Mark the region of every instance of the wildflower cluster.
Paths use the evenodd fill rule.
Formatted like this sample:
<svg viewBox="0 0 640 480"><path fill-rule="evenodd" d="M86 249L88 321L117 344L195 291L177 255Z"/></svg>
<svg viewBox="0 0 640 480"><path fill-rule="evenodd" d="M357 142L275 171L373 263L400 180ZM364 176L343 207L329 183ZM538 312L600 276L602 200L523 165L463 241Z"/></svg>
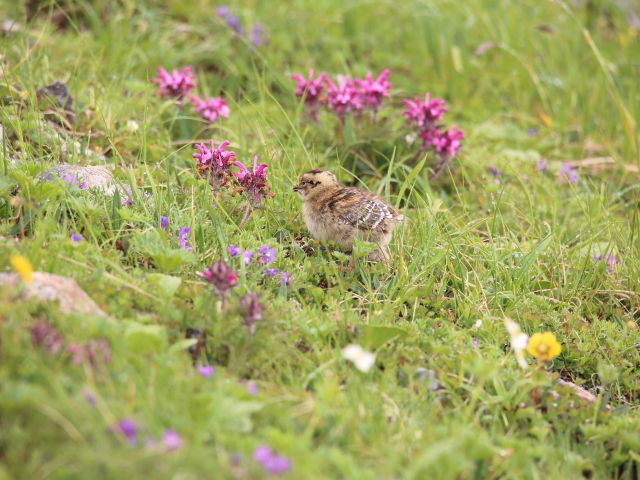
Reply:
<svg viewBox="0 0 640 480"><path fill-rule="evenodd" d="M375 80L369 71L364 79L354 78L347 76L340 76L334 83L325 72L321 72L318 76L314 78L314 70L311 68L308 79L300 74L295 74L290 77L297 82L295 94L303 99L307 114L313 121L317 123L317 114L321 107L325 107L337 116L342 125L347 115L352 114L359 118L365 111L369 111L374 120L382 105L384 98L388 97L391 84L387 81L391 71L385 69Z"/></svg>
<svg viewBox="0 0 640 480"><path fill-rule="evenodd" d="M158 75L150 81L158 85L157 94L162 97L174 98L181 107L184 103L184 99L188 96L196 112L205 120L210 123L215 123L219 117L228 117L231 111L222 97L209 98L207 95L204 99L193 95L189 95L191 91L195 86L195 79L191 72L193 67L188 66L179 71L175 69L169 74L164 68L158 67Z"/></svg>
<svg viewBox="0 0 640 480"><path fill-rule="evenodd" d="M30 327L30 332L32 345L42 350L49 355L55 355L59 353L66 353L70 355L74 365L79 365L85 363L94 366L111 362L111 349L107 340L103 338L98 338L82 344L71 344L65 345L64 339L52 325L45 321L40 321Z"/></svg>
<svg viewBox="0 0 640 480"><path fill-rule="evenodd" d="M224 20L226 24L233 32L239 36L244 36L244 30L241 25L238 17L233 14L228 6L221 6L216 9L216 14ZM263 38L264 31L261 24L255 22L249 34L249 40L251 44L257 47L266 43L264 36Z"/></svg>
<svg viewBox="0 0 640 480"><path fill-rule="evenodd" d="M139 442L138 434L140 429L137 423L133 420L129 418L124 418L112 428L113 432L122 436L129 445L136 446ZM173 451L179 449L182 445L183 442L181 436L174 429L168 429L163 432L161 439L162 450L167 451ZM157 440L152 437L147 437L144 443L145 447L150 448L156 448Z"/></svg>
<svg viewBox="0 0 640 480"><path fill-rule="evenodd" d="M178 241L178 247L185 250L190 253L193 252L193 247L189 245L190 241L191 233L191 227L182 227L178 229L177 237ZM166 231L169 225L169 221L168 217L164 216L160 216L159 222L159 226L161 230Z"/></svg>
<svg viewBox="0 0 640 480"><path fill-rule="evenodd" d="M557 172L557 178L560 183L567 185L572 184L576 184L578 181L578 169L573 167L568 163L565 162ZM545 174L548 170L548 165L546 160L542 159L537 161L536 167L540 173Z"/></svg>
<svg viewBox="0 0 640 480"><path fill-rule="evenodd" d="M281 271L277 268L273 268L271 264L276 261L276 249L263 245L259 247L255 262L254 263L260 267L265 267L261 272L266 278L278 277L280 285L290 286L290 279L288 271ZM254 256L254 252L251 249L246 251L241 254L241 249L233 245L229 245L227 251L231 257L241 257L245 269L251 265L251 261Z"/></svg>
<svg viewBox="0 0 640 480"><path fill-rule="evenodd" d="M458 127L454 125L447 129L440 123L444 115L448 111L445 107L446 103L444 100L437 98L431 98L431 94L427 91L423 101L418 97L403 100L403 103L408 107L401 113L406 117L408 125L416 129L416 132L423 142L423 149L431 149L435 152L444 160L452 159L456 156L461 147L461 141L464 137L463 133Z"/></svg>
<svg viewBox="0 0 640 480"><path fill-rule="evenodd" d="M597 254L593 259L594 262L599 264L603 262L606 266L607 273L611 273L620 262L613 254L604 254L606 255Z"/></svg>
<svg viewBox="0 0 640 480"><path fill-rule="evenodd" d="M232 196L238 193L244 193L249 203L246 213L240 224L241 227L249 218L254 208L258 207L265 197L274 197L267 182L267 163L258 163L258 156L253 157L253 170L249 170L241 161L233 161L237 158L235 152L225 150L230 143L229 141L224 141L216 148L212 139L209 146L204 143L194 145L197 152L192 155L197 161L197 169L199 174L209 180L215 195L225 186L229 186L233 188ZM232 173L232 167L238 167L238 171Z"/></svg>
<svg viewBox="0 0 640 480"><path fill-rule="evenodd" d="M519 325L511 319L505 318L504 322L511 338L511 347L515 354L521 368L526 368L528 365L524 357L525 351L537 358L539 363L550 361L561 353L562 347L552 332L537 333L530 337L521 330Z"/></svg>
<svg viewBox="0 0 640 480"><path fill-rule="evenodd" d="M270 475L278 475L283 474L290 470L291 466L290 460L283 456L275 454L268 446L260 445L254 450L253 457L256 462L261 465L265 472Z"/></svg>

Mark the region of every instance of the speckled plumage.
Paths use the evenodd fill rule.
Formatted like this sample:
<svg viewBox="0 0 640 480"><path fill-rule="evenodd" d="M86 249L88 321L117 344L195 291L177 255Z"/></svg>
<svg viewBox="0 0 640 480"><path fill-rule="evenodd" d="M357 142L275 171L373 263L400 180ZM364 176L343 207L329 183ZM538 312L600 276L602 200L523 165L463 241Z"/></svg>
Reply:
<svg viewBox="0 0 640 480"><path fill-rule="evenodd" d="M331 172L318 169L304 173L294 188L303 200L303 216L308 229L314 237L320 240L329 240L346 249L351 249L355 237L378 244L378 249L372 253L371 260L385 260L388 256L386 247L390 241L393 229L402 221L403 216L397 212L387 203L371 192L353 187L342 186Z"/></svg>

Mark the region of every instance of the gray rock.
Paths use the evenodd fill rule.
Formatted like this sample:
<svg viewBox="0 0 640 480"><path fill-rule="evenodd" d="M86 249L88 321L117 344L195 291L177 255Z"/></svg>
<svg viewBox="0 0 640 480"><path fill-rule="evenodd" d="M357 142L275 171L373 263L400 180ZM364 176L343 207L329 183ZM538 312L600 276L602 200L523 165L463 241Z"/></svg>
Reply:
<svg viewBox="0 0 640 480"><path fill-rule="evenodd" d="M55 301L59 302L60 311L64 313L77 313L105 317L108 315L78 286L77 282L73 279L43 272L32 272L32 282L25 284L23 283L19 275L15 273L0 273L0 287L8 287L16 289L22 285L24 289L22 295L26 298L34 297L42 301Z"/></svg>
<svg viewBox="0 0 640 480"><path fill-rule="evenodd" d="M69 182L90 189L97 189L108 195L113 195L117 188L123 197L129 195L127 191L129 187L126 183L121 185L115 183L114 180L111 166L80 166L63 164L55 167L39 176L40 181L47 181L60 180Z"/></svg>

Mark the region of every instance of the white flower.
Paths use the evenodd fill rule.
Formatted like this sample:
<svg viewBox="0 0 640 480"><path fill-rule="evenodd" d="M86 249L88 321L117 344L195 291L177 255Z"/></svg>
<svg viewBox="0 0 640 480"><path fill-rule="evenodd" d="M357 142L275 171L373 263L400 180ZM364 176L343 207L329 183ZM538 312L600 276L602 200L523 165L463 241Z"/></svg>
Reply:
<svg viewBox="0 0 640 480"><path fill-rule="evenodd" d="M139 123L134 120L128 120L126 124L126 127L128 131L132 132L136 132L139 128Z"/></svg>
<svg viewBox="0 0 640 480"><path fill-rule="evenodd" d="M482 327L482 320L480 319L474 323L473 328L474 328L478 329Z"/></svg>
<svg viewBox="0 0 640 480"><path fill-rule="evenodd" d="M520 328L519 325L509 318L504 319L505 326L511 337L511 347L521 368L525 368L529 365L525 362L524 353L528 344L528 335L523 332Z"/></svg>
<svg viewBox="0 0 640 480"><path fill-rule="evenodd" d="M355 344L350 344L342 350L342 354L343 358L352 362L358 370L367 373L375 363L375 354L372 353L365 350L360 346Z"/></svg>

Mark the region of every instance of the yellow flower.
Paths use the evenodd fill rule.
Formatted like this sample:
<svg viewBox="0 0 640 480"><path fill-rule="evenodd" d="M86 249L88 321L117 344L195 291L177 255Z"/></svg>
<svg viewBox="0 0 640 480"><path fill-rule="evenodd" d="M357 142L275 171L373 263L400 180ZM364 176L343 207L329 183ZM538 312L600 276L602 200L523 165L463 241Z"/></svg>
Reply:
<svg viewBox="0 0 640 480"><path fill-rule="evenodd" d="M557 342L555 335L549 331L542 334L536 332L529 340L527 350L533 356L541 360L549 361L560 354L561 350L561 346L559 342Z"/></svg>
<svg viewBox="0 0 640 480"><path fill-rule="evenodd" d="M10 262L13 268L20 276L25 283L30 283L32 280L32 275L33 269L30 262L26 257L19 255L10 255Z"/></svg>

